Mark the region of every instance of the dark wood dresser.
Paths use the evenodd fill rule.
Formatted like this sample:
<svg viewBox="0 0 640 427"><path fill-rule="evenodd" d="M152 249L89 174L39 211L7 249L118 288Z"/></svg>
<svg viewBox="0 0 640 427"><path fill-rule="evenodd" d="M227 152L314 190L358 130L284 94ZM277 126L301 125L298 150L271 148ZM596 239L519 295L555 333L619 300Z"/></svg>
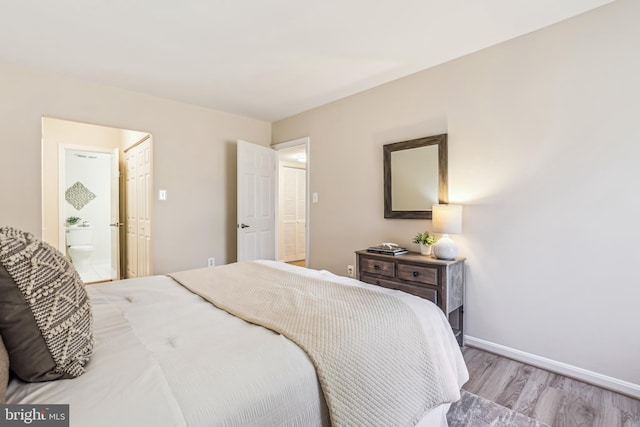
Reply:
<svg viewBox="0 0 640 427"><path fill-rule="evenodd" d="M378 254L361 250L356 252L358 279L367 283L401 291L432 301L447 315L459 345L463 345L464 266L465 258L459 257L452 261L440 260L430 256L421 255L417 253L409 253L395 256Z"/></svg>

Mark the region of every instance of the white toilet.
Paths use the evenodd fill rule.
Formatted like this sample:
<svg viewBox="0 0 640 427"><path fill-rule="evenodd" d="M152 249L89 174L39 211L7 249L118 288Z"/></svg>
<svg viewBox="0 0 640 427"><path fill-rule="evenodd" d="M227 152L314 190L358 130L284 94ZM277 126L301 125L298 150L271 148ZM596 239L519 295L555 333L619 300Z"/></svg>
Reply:
<svg viewBox="0 0 640 427"><path fill-rule="evenodd" d="M91 257L94 248L92 244L93 227L89 226L85 227L80 226L76 227L66 227L66 243L68 252L73 264L80 273L89 269L89 258Z"/></svg>

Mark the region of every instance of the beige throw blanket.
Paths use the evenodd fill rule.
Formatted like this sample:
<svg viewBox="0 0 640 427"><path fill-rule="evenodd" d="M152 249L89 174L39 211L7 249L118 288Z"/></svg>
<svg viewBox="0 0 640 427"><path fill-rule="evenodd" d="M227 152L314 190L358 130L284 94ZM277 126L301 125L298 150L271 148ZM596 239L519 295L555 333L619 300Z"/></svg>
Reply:
<svg viewBox="0 0 640 427"><path fill-rule="evenodd" d="M360 287L347 285L279 269L264 260L174 273L169 275L195 293L231 314L284 335L304 350L314 365L329 409L332 426L400 426L415 425L427 411L448 400L442 387L422 329L414 312L398 298Z"/></svg>

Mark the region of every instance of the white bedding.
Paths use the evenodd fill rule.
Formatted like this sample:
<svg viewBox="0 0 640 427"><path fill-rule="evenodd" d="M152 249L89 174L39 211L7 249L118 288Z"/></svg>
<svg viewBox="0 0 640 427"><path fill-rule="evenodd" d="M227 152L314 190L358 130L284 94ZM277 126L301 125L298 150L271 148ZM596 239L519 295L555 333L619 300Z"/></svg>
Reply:
<svg viewBox="0 0 640 427"><path fill-rule="evenodd" d="M94 312L95 349L86 373L76 379L30 384L13 379L8 388L8 403L69 403L71 426L208 426L215 425L238 426L264 426L277 425L308 426L329 425L328 413L313 366L304 352L284 337L236 318L214 307L164 275L88 286ZM409 295L321 272L281 264L281 268L337 280L350 285L371 287L400 297L416 312L433 345L440 349L436 359L448 381L461 386L468 378L464 361L442 312L433 304ZM420 426L445 422L446 404L421 421Z"/></svg>

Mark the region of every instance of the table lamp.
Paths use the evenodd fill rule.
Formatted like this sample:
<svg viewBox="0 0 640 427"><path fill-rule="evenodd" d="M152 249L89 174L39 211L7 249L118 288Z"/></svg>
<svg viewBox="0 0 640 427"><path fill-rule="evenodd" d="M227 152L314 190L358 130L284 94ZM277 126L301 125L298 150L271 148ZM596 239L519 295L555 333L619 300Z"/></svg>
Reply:
<svg viewBox="0 0 640 427"><path fill-rule="evenodd" d="M433 248L433 252L436 258L446 260L454 260L458 253L458 249L455 243L448 235L453 234L461 233L462 229L461 223L462 221L462 205L432 205L432 231L435 233L440 233L444 235L438 240Z"/></svg>

